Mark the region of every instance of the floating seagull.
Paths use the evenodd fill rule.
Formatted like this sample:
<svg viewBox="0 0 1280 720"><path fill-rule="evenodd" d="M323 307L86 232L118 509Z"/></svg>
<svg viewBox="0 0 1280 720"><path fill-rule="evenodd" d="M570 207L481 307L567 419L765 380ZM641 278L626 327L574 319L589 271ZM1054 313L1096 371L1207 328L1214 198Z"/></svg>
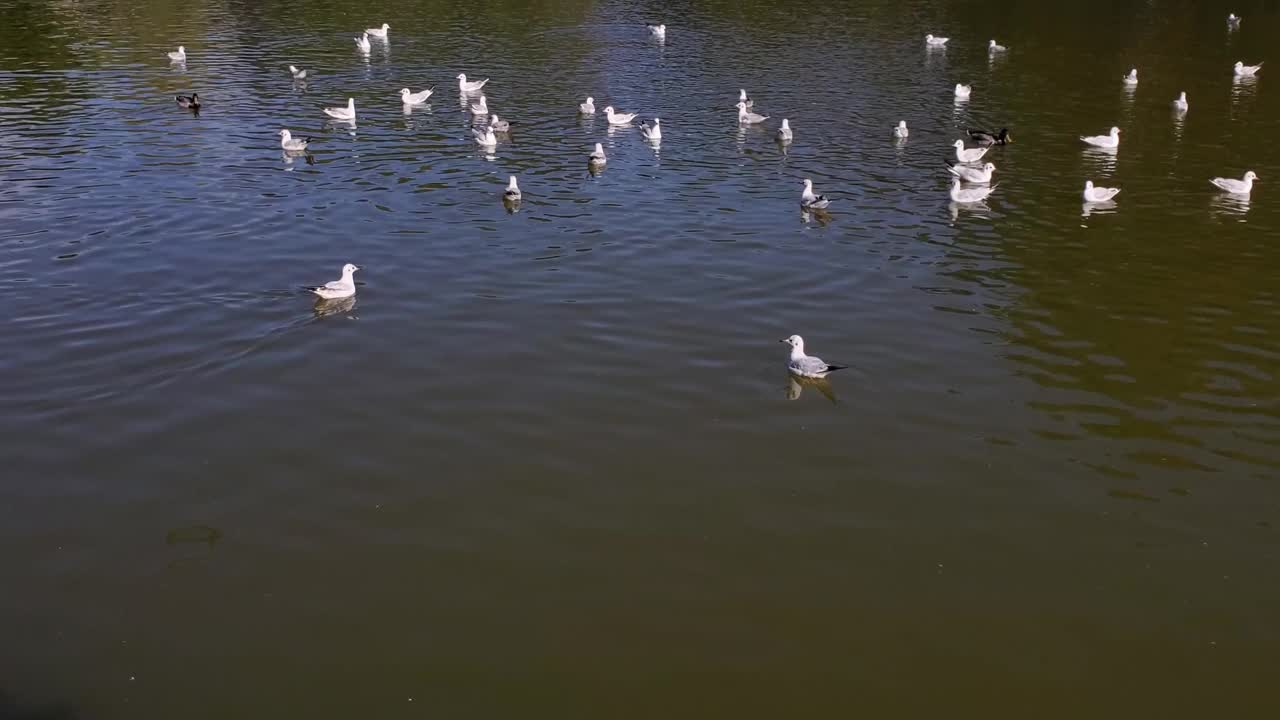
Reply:
<svg viewBox="0 0 1280 720"><path fill-rule="evenodd" d="M457 75L460 92L467 94L479 92L489 80L488 78L478 81L468 81L465 74L461 73Z"/></svg>
<svg viewBox="0 0 1280 720"><path fill-rule="evenodd" d="M1136 68L1132 68L1128 74L1122 78L1125 85L1134 86L1138 84L1138 73Z"/></svg>
<svg viewBox="0 0 1280 720"><path fill-rule="evenodd" d="M950 197L954 202L963 204L980 202L986 199L999 185L992 185L988 187L981 187L963 188L961 184L961 179L957 177L953 179L950 191Z"/></svg>
<svg viewBox="0 0 1280 720"><path fill-rule="evenodd" d="M501 120L497 114L492 114L490 117L490 127L496 132L507 133L510 129L510 122L503 120Z"/></svg>
<svg viewBox="0 0 1280 720"><path fill-rule="evenodd" d="M807 178L803 180L804 188L802 193L801 204L802 209L811 210L820 210L825 209L830 205L830 200L822 195L814 195L812 180Z"/></svg>
<svg viewBox="0 0 1280 720"><path fill-rule="evenodd" d="M740 124L758 124L768 119L768 116L764 116L748 111L745 103L740 101L736 105L738 112L738 120Z"/></svg>
<svg viewBox="0 0 1280 720"><path fill-rule="evenodd" d="M745 90L746 89L740 89L740 94L739 101L745 104L748 109L753 109L754 101L749 98Z"/></svg>
<svg viewBox="0 0 1280 720"><path fill-rule="evenodd" d="M992 175L996 168L993 163L988 162L981 167L972 167L964 165L949 165L947 169L950 173L966 182L976 184L986 184L991 182Z"/></svg>
<svg viewBox="0 0 1280 720"><path fill-rule="evenodd" d="M603 165L607 163L607 158L601 143L596 143L594 148L589 157L589 163L595 165Z"/></svg>
<svg viewBox="0 0 1280 720"><path fill-rule="evenodd" d="M1256 75L1262 67L1262 63L1252 66L1244 65L1242 61L1237 61L1233 67L1235 76L1240 77L1252 77Z"/></svg>
<svg viewBox="0 0 1280 720"><path fill-rule="evenodd" d="M648 29L655 38L661 39L665 39L666 28L665 24L661 24L657 25L647 25Z"/></svg>
<svg viewBox="0 0 1280 720"><path fill-rule="evenodd" d="M1213 185L1226 192L1238 195L1250 195L1254 181L1259 179L1255 172L1247 171L1241 180L1220 177L1209 180Z"/></svg>
<svg viewBox="0 0 1280 720"><path fill-rule="evenodd" d="M342 267L342 276L340 280L331 281L320 287L308 288L311 292L326 300L346 298L354 296L356 292L356 288L353 278L353 273L361 269L354 264L348 263Z"/></svg>
<svg viewBox="0 0 1280 720"><path fill-rule="evenodd" d="M630 123L636 117L637 113L616 113L612 106L608 106L603 110L609 123L613 125L625 125Z"/></svg>
<svg viewBox="0 0 1280 720"><path fill-rule="evenodd" d="M789 372L800 377L820 379L825 377L828 373L847 368L849 366L831 365L817 357L806 355L804 348L804 339L798 335L793 335L780 341L791 346L790 354L787 367Z"/></svg>
<svg viewBox="0 0 1280 720"><path fill-rule="evenodd" d="M186 59L185 46L179 46L175 52L168 52L167 55L170 60L174 62L185 62Z"/></svg>
<svg viewBox="0 0 1280 720"><path fill-rule="evenodd" d="M596 111L593 97L588 96L585 101L578 106L578 112L583 115L594 115Z"/></svg>
<svg viewBox="0 0 1280 720"><path fill-rule="evenodd" d="M197 93L193 93L191 96L179 95L176 96L176 102L180 107L199 111L201 104Z"/></svg>
<svg viewBox="0 0 1280 720"><path fill-rule="evenodd" d="M1007 128L1002 128L998 133L987 131L980 129L969 129L968 133L973 140L982 146L1001 145L1009 144L1013 142Z"/></svg>
<svg viewBox="0 0 1280 720"><path fill-rule="evenodd" d="M369 36L380 39L386 39L388 36L388 31L390 28L389 24L384 22L380 28L370 28L364 31Z"/></svg>
<svg viewBox="0 0 1280 720"><path fill-rule="evenodd" d="M895 138L904 139L909 136L909 131L905 120L901 120L897 126L893 128L893 134Z"/></svg>
<svg viewBox="0 0 1280 720"><path fill-rule="evenodd" d="M1243 17L1238 16L1233 13L1230 13L1227 19L1229 26L1238 27Z"/></svg>
<svg viewBox="0 0 1280 720"><path fill-rule="evenodd" d="M793 132L789 125L789 119L783 118L781 126L777 132L777 140L784 142L791 142L793 139Z"/></svg>
<svg viewBox="0 0 1280 720"><path fill-rule="evenodd" d="M995 39L990 39L988 49L990 53L994 54L1007 51L1007 47L1004 46L997 43Z"/></svg>
<svg viewBox="0 0 1280 720"><path fill-rule="evenodd" d="M296 139L292 137L290 129L282 129L278 132L281 138L281 146L283 150L295 152L300 151L304 151L312 140L312 138L308 137Z"/></svg>
<svg viewBox="0 0 1280 720"><path fill-rule="evenodd" d="M1179 112L1186 112L1189 107L1186 91L1180 93L1180 96L1174 100L1172 104L1174 109Z"/></svg>
<svg viewBox="0 0 1280 720"><path fill-rule="evenodd" d="M954 144L956 152L956 159L962 163L975 163L982 159L985 154L989 151L990 147L983 147L966 149L963 140L956 140Z"/></svg>
<svg viewBox="0 0 1280 720"><path fill-rule="evenodd" d="M354 98L349 98L346 107L334 107L324 108L324 113L332 118L340 120L355 120L356 114L354 102Z"/></svg>
<svg viewBox="0 0 1280 720"><path fill-rule="evenodd" d="M488 114L487 100L485 95L481 95L478 102L470 104L469 108L471 113L478 116Z"/></svg>
<svg viewBox="0 0 1280 720"><path fill-rule="evenodd" d="M1084 201L1088 203L1102 203L1111 201L1121 190L1118 188L1114 188L1095 186L1091 180L1086 182L1083 194Z"/></svg>
<svg viewBox="0 0 1280 720"><path fill-rule="evenodd" d="M354 40L360 52L366 54L370 53L371 49L371 45L368 34L365 32L362 36L354 38Z"/></svg>
<svg viewBox="0 0 1280 720"><path fill-rule="evenodd" d="M1092 146L1103 148L1117 148L1120 140L1120 129L1117 127L1112 127L1108 135L1088 136L1081 136L1080 139L1085 143Z"/></svg>
<svg viewBox="0 0 1280 720"><path fill-rule="evenodd" d="M972 85L965 85L957 83L954 90L954 95L957 100L967 100L971 97Z"/></svg>
<svg viewBox="0 0 1280 720"><path fill-rule="evenodd" d="M404 105L417 105L425 103L433 93L434 87L428 89L417 93L412 93L407 87L400 90L400 97Z"/></svg>
<svg viewBox="0 0 1280 720"><path fill-rule="evenodd" d="M473 129L473 134L478 145L489 148L496 146L497 142L496 136L492 127L486 126L482 129Z"/></svg>
<svg viewBox="0 0 1280 720"><path fill-rule="evenodd" d="M936 37L931 34L925 35L925 41L928 46L935 47L943 47L949 40L949 38L943 37Z"/></svg>
<svg viewBox="0 0 1280 720"><path fill-rule="evenodd" d="M652 142L660 142L662 137L660 126L660 119L655 117L652 125L642 122L640 125L640 130L645 139Z"/></svg>
<svg viewBox="0 0 1280 720"><path fill-rule="evenodd" d="M503 195L504 200L509 201L518 201L522 199L522 194L517 184L517 177L513 175L509 177L509 184L505 189Z"/></svg>
<svg viewBox="0 0 1280 720"><path fill-rule="evenodd" d="M289 65L289 69L293 78L296 80L304 80L307 76L307 71L304 69L299 69L293 65Z"/></svg>

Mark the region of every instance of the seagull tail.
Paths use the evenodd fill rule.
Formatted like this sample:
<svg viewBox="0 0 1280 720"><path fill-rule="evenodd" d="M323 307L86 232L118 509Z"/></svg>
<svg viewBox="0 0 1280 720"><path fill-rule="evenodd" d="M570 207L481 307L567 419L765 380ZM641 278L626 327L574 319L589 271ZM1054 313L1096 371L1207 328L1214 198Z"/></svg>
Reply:
<svg viewBox="0 0 1280 720"><path fill-rule="evenodd" d="M850 368L849 366L837 365L827 365L827 371L828 373Z"/></svg>
<svg viewBox="0 0 1280 720"><path fill-rule="evenodd" d="M953 168L957 163L957 161L950 158L944 157L944 161L948 166Z"/></svg>

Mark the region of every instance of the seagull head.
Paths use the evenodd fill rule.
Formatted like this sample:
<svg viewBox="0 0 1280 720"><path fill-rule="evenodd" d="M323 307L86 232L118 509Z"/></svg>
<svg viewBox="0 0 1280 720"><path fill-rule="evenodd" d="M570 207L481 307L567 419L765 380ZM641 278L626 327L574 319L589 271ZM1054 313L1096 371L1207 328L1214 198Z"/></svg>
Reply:
<svg viewBox="0 0 1280 720"><path fill-rule="evenodd" d="M286 129L282 129L277 133L282 137L288 139L291 135L290 130Z"/></svg>
<svg viewBox="0 0 1280 720"><path fill-rule="evenodd" d="M899 128L906 129L907 125L905 120L900 120L900 121L898 125Z"/></svg>
<svg viewBox="0 0 1280 720"><path fill-rule="evenodd" d="M789 130L790 128L788 119L784 118L782 121L781 125L781 129L785 129Z"/></svg>
<svg viewBox="0 0 1280 720"><path fill-rule="evenodd" d="M466 77L465 73L459 73L455 78L462 82L466 82Z"/></svg>
<svg viewBox="0 0 1280 720"><path fill-rule="evenodd" d="M180 54L185 54L185 47L180 45L181 46L178 46L177 52Z"/></svg>
<svg viewBox="0 0 1280 720"><path fill-rule="evenodd" d="M745 102L748 98L747 94L745 90L746 89L740 89L740 101Z"/></svg>
<svg viewBox="0 0 1280 720"><path fill-rule="evenodd" d="M411 93L410 89L406 87L401 89L400 94L402 97L406 97L410 95Z"/></svg>
<svg viewBox="0 0 1280 720"><path fill-rule="evenodd" d="M518 190L517 180L516 176L512 175L509 178L508 190Z"/></svg>
<svg viewBox="0 0 1280 720"><path fill-rule="evenodd" d="M1085 191L1088 192L1094 189L1094 184L1091 180L1087 180L1085 186Z"/></svg>
<svg viewBox="0 0 1280 720"><path fill-rule="evenodd" d="M585 104L589 105L593 105L594 103L594 98L590 96L588 96L585 101Z"/></svg>
<svg viewBox="0 0 1280 720"><path fill-rule="evenodd" d="M385 31L389 30L391 26L388 24L384 22L381 27L381 30L385 32Z"/></svg>
<svg viewBox="0 0 1280 720"><path fill-rule="evenodd" d="M1113 126L1110 131L1110 136L1117 137L1121 132L1120 128Z"/></svg>
<svg viewBox="0 0 1280 720"><path fill-rule="evenodd" d="M615 110L612 106L605 106L607 107L603 110L606 115L610 115L614 114Z"/></svg>
<svg viewBox="0 0 1280 720"><path fill-rule="evenodd" d="M1245 66L1244 65L1242 61L1237 61L1234 65L1233 67L1237 70L1241 69ZM178 49L181 51L181 48Z"/></svg>
<svg viewBox="0 0 1280 720"><path fill-rule="evenodd" d="M798 335L792 335L787 338L778 341L782 343L787 344L797 351L803 354L804 348L804 342L802 337Z"/></svg>
<svg viewBox="0 0 1280 720"><path fill-rule="evenodd" d="M342 271L344 276L349 276L360 269L359 267L351 263L346 263L343 267Z"/></svg>
<svg viewBox="0 0 1280 720"><path fill-rule="evenodd" d="M1259 179L1258 175L1253 171L1247 171L1244 176L1245 181L1251 181Z"/></svg>
<svg viewBox="0 0 1280 720"><path fill-rule="evenodd" d="M996 170L995 165L989 162L984 165L984 169L988 174Z"/></svg>
<svg viewBox="0 0 1280 720"><path fill-rule="evenodd" d="M926 34L925 38L927 42L932 42L934 38L935 37L931 34Z"/></svg>
<svg viewBox="0 0 1280 720"><path fill-rule="evenodd" d="M745 112L746 110L746 105L744 102L740 101L734 106L741 111Z"/></svg>
<svg viewBox="0 0 1280 720"><path fill-rule="evenodd" d="M963 150L964 148L964 144L963 140L956 140L954 144L957 150Z"/></svg>
<svg viewBox="0 0 1280 720"><path fill-rule="evenodd" d="M594 147L594 153L603 156L604 154L602 143L596 143Z"/></svg>

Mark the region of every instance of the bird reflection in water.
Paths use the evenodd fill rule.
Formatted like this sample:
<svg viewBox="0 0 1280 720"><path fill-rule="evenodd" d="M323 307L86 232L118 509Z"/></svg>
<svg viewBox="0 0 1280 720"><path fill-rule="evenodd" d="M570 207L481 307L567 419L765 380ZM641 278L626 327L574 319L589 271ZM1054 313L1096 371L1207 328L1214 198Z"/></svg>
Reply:
<svg viewBox="0 0 1280 720"><path fill-rule="evenodd" d="M317 299L313 306L313 314L317 319L349 313L355 306L358 299L354 296L337 299L325 299L321 298Z"/></svg>
<svg viewBox="0 0 1280 720"><path fill-rule="evenodd" d="M833 404L840 404L830 381L826 379L802 378L788 373L788 385L786 389L786 396L788 400L799 400L805 388L815 389Z"/></svg>
<svg viewBox="0 0 1280 720"><path fill-rule="evenodd" d="M315 159L313 155L305 151L282 151L282 160L287 166L292 166L296 160L301 159L308 165L315 165Z"/></svg>
<svg viewBox="0 0 1280 720"><path fill-rule="evenodd" d="M801 218L803 223L807 224L811 222L815 222L820 226L825 227L831 222L832 218L830 212L824 209L801 208Z"/></svg>

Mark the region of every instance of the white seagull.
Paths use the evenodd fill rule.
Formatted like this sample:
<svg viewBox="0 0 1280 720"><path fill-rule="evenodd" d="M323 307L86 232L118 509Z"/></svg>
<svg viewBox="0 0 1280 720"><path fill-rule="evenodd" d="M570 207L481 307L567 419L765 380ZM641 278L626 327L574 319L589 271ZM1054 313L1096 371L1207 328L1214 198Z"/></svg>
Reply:
<svg viewBox="0 0 1280 720"><path fill-rule="evenodd" d="M186 58L185 47L179 45L176 51L167 53L168 58L173 62L185 62Z"/></svg>
<svg viewBox="0 0 1280 720"><path fill-rule="evenodd" d="M289 69L293 78L296 80L304 80L307 76L307 71L304 69L299 69L293 65L289 65Z"/></svg>
<svg viewBox="0 0 1280 720"><path fill-rule="evenodd" d="M487 105L487 96L481 95L478 102L470 104L469 108L471 113L478 116L487 115L489 111Z"/></svg>
<svg viewBox="0 0 1280 720"><path fill-rule="evenodd" d="M304 151L312 140L310 137L294 139L289 129L282 129L278 132L281 138L281 146L283 150L293 152Z"/></svg>
<svg viewBox="0 0 1280 720"><path fill-rule="evenodd" d="M341 279L328 282L324 286L309 288L311 292L326 300L347 298L355 295L356 291L353 274L361 268L353 264L348 263L343 266Z"/></svg>
<svg viewBox="0 0 1280 720"><path fill-rule="evenodd" d="M1120 129L1117 127L1112 127L1108 135L1088 136L1081 136L1080 139L1085 143L1092 146L1103 148L1117 148L1120 140Z"/></svg>
<svg viewBox="0 0 1280 720"><path fill-rule="evenodd" d="M497 143L497 139L492 127L486 126L481 129L473 129L473 135L477 144L483 147L490 148L495 147Z"/></svg>
<svg viewBox="0 0 1280 720"><path fill-rule="evenodd" d="M957 83L954 89L954 95L957 100L969 100L972 90L972 85L965 85Z"/></svg>
<svg viewBox="0 0 1280 720"><path fill-rule="evenodd" d="M364 33L362 36L354 38L354 42L356 43L358 49L361 53L368 54L371 50L371 45L368 34Z"/></svg>
<svg viewBox="0 0 1280 720"><path fill-rule="evenodd" d="M324 113L330 117L339 120L355 120L356 116L356 112L353 98L349 98L346 107L332 107L324 108Z"/></svg>
<svg viewBox="0 0 1280 720"><path fill-rule="evenodd" d="M1255 172L1249 171L1244 174L1242 181L1231 178L1218 177L1210 180L1213 185L1226 192L1238 195L1250 195L1254 181L1259 179Z"/></svg>
<svg viewBox="0 0 1280 720"><path fill-rule="evenodd" d="M1007 47L1004 46L997 43L995 39L990 39L988 47L989 53L995 54L1007 51Z"/></svg>
<svg viewBox="0 0 1280 720"><path fill-rule="evenodd" d="M596 143L593 150L589 156L589 163L596 165L602 165L607 163L607 158L601 143Z"/></svg>
<svg viewBox="0 0 1280 720"><path fill-rule="evenodd" d="M988 187L981 187L963 188L959 176L953 179L950 191L950 196L953 202L965 204L980 202L986 199L999 185L992 185Z"/></svg>
<svg viewBox="0 0 1280 720"><path fill-rule="evenodd" d="M1086 182L1083 194L1084 201L1088 203L1103 203L1111 201L1121 190L1118 188L1095 186L1091 180Z"/></svg>
<svg viewBox="0 0 1280 720"><path fill-rule="evenodd" d="M948 166L948 172L968 183L981 184L991 183L992 175L996 168L993 163L988 162L980 167L971 167L963 165Z"/></svg>
<svg viewBox="0 0 1280 720"><path fill-rule="evenodd" d="M826 209L830 205L830 200L822 195L815 195L813 188L813 184L811 179L806 178L803 182L803 189L801 201L801 207L807 210L811 209L816 210Z"/></svg>
<svg viewBox="0 0 1280 720"><path fill-rule="evenodd" d="M638 113L617 113L612 106L608 106L603 110L610 125L626 125L632 122Z"/></svg>
<svg viewBox="0 0 1280 720"><path fill-rule="evenodd" d="M1132 68L1129 73L1122 78L1125 85L1134 86L1138 84L1138 73L1136 68Z"/></svg>
<svg viewBox="0 0 1280 720"><path fill-rule="evenodd" d="M779 342L790 345L791 349L787 366L790 373L805 378L821 379L831 372L847 368L849 366L831 365L817 357L807 355L804 350L804 339L798 335L793 335Z"/></svg>
<svg viewBox="0 0 1280 720"><path fill-rule="evenodd" d="M1179 112L1184 112L1188 110L1189 106L1187 99L1187 95L1185 91L1183 91L1178 98L1174 100L1172 104L1174 109Z"/></svg>
<svg viewBox="0 0 1280 720"><path fill-rule="evenodd" d="M417 105L425 103L433 93L435 87L416 93L411 92L407 87L400 90L400 97L404 105Z"/></svg>
<svg viewBox="0 0 1280 720"><path fill-rule="evenodd" d="M749 98L745 89L740 89L740 94L739 101L745 104L748 109L753 109L754 101Z"/></svg>
<svg viewBox="0 0 1280 720"><path fill-rule="evenodd" d="M660 126L660 118L655 117L652 125L644 122L640 123L640 130L645 139L654 142L660 142L662 137Z"/></svg>
<svg viewBox="0 0 1280 720"><path fill-rule="evenodd" d="M793 133L787 118L783 118L781 126L777 132L777 139L782 142L791 142L793 139Z"/></svg>
<svg viewBox="0 0 1280 720"><path fill-rule="evenodd" d="M929 34L925 36L925 41L928 46L935 47L943 47L949 40L949 38L943 37L937 37Z"/></svg>
<svg viewBox="0 0 1280 720"><path fill-rule="evenodd" d="M505 189L503 195L504 200L511 201L518 201L522 198L522 194L518 186L516 176L513 175L509 177L509 184Z"/></svg>
<svg viewBox="0 0 1280 720"><path fill-rule="evenodd" d="M893 134L895 138L904 139L909 136L909 131L905 120L901 120L897 126L893 128Z"/></svg>
<svg viewBox="0 0 1280 720"><path fill-rule="evenodd" d="M489 80L488 78L478 81L468 81L467 77L463 72L457 75L460 92L467 94L479 92Z"/></svg>
<svg viewBox="0 0 1280 720"><path fill-rule="evenodd" d="M583 115L594 115L596 111L593 97L588 96L585 101L578 106L578 112Z"/></svg>
<svg viewBox="0 0 1280 720"><path fill-rule="evenodd" d="M666 28L665 24L660 24L656 25L647 25L648 29L653 36L658 39L665 39Z"/></svg>
<svg viewBox="0 0 1280 720"><path fill-rule="evenodd" d="M736 105L738 112L738 120L740 124L757 124L763 122L768 119L768 116L764 116L748 111L745 103L740 101Z"/></svg>
<svg viewBox="0 0 1280 720"><path fill-rule="evenodd" d="M1242 61L1237 61L1233 67L1234 75L1238 77L1252 77L1256 75L1262 67L1262 63L1250 66L1244 65Z"/></svg>
<svg viewBox="0 0 1280 720"><path fill-rule="evenodd" d="M1243 17L1238 16L1233 13L1230 13L1227 19L1229 25L1233 28L1238 27Z"/></svg>
<svg viewBox="0 0 1280 720"><path fill-rule="evenodd" d="M364 31L368 36L380 39L386 39L388 36L388 30L390 29L390 25L384 22L380 28L369 28Z"/></svg>
<svg viewBox="0 0 1280 720"><path fill-rule="evenodd" d="M491 114L489 126L496 132L507 133L510 129L510 125L509 121L501 120L497 114Z"/></svg>
<svg viewBox="0 0 1280 720"><path fill-rule="evenodd" d="M957 160L962 163L975 163L982 159L991 147L982 147L966 149L963 140L956 140L954 144Z"/></svg>

